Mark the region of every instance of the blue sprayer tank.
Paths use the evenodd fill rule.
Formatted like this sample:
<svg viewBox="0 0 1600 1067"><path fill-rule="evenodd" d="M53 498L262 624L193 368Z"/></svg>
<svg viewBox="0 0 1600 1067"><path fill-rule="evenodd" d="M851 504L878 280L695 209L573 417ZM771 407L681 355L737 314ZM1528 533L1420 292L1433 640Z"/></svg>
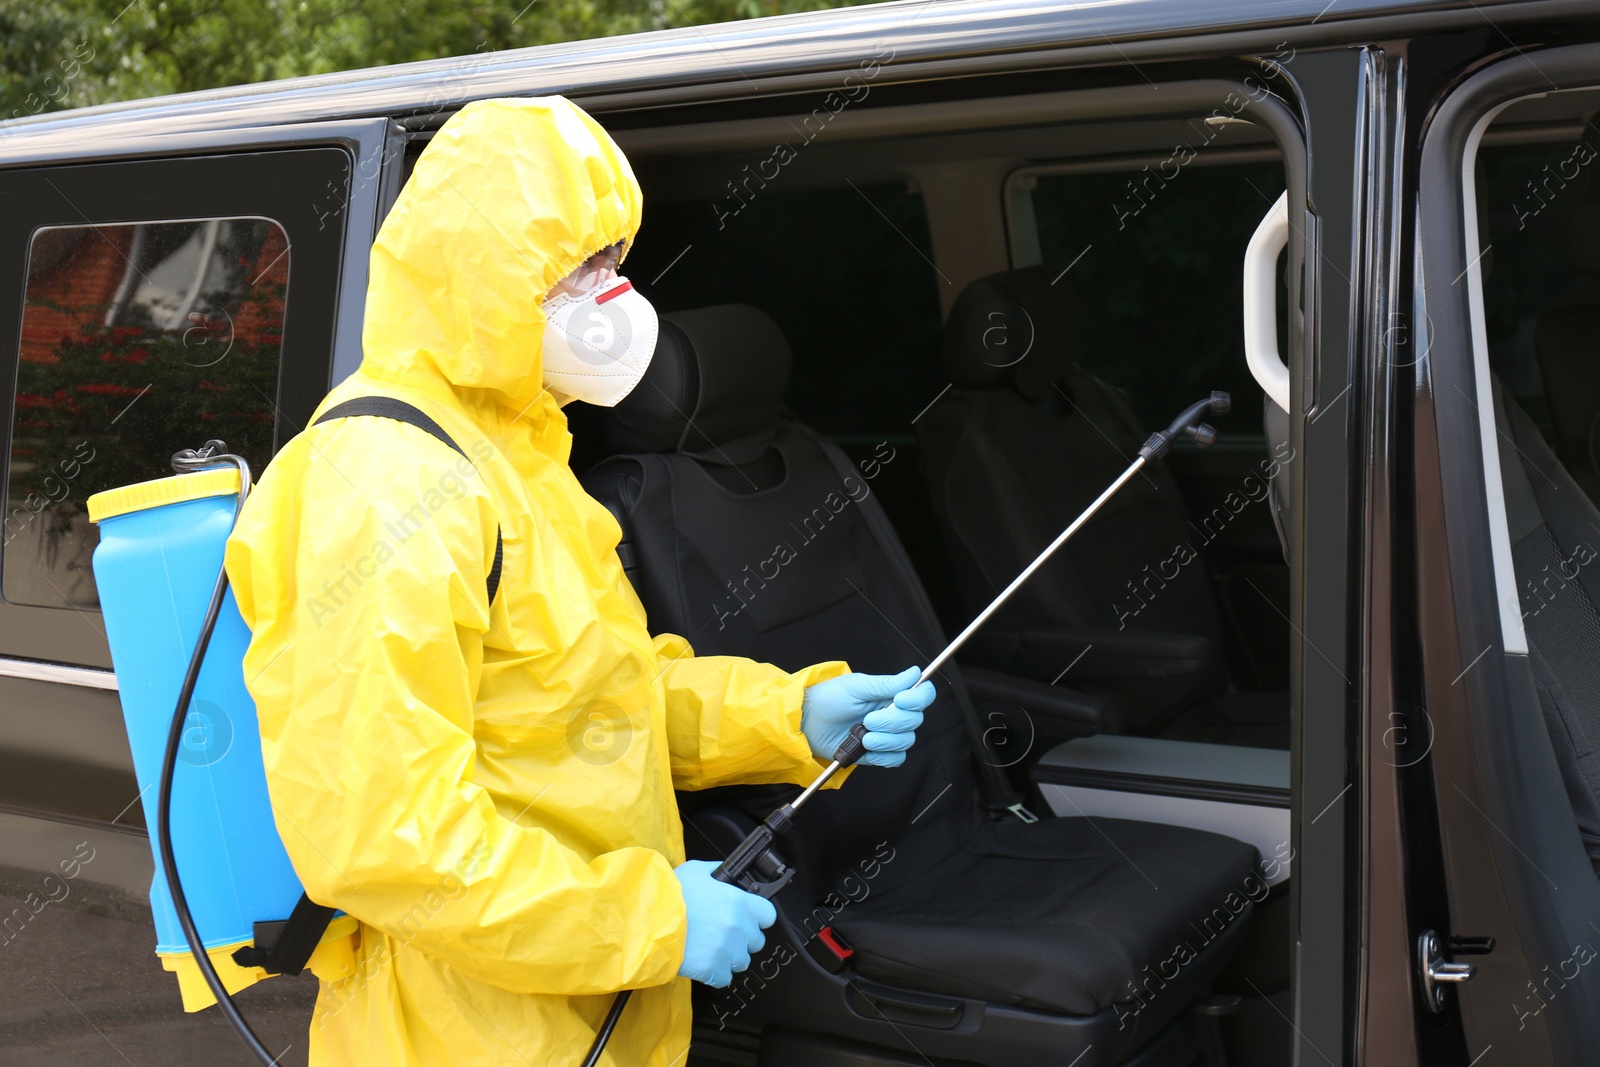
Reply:
<svg viewBox="0 0 1600 1067"><path fill-rule="evenodd" d="M231 468L190 473L110 490L88 499L90 518L100 526L100 542L93 554L93 568L155 862L150 898L161 963L178 977L186 1011L196 1011L215 1001L194 963L169 892L157 849L157 791L174 708L214 590L239 501L241 471ZM255 707L244 682L242 660L251 637L230 591L226 594L190 705L174 775L171 822L172 842L182 886L200 936L230 993L267 976L266 971L235 965L230 952L253 941L253 922L286 919L303 891L276 829L268 796Z"/></svg>

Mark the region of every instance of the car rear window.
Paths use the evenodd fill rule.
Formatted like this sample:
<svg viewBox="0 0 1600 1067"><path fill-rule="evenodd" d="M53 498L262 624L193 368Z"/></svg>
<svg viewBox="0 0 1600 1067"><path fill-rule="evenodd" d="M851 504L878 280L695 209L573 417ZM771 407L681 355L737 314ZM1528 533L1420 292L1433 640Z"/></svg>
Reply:
<svg viewBox="0 0 1600 1067"><path fill-rule="evenodd" d="M0 589L8 603L83 609L99 607L89 562L98 534L87 518L85 499L100 490L169 475L174 447L198 447L210 438L222 438L259 471L271 456L290 257L287 236L279 223L259 216L40 228L30 240L4 506L4 540L0 560Z"/></svg>

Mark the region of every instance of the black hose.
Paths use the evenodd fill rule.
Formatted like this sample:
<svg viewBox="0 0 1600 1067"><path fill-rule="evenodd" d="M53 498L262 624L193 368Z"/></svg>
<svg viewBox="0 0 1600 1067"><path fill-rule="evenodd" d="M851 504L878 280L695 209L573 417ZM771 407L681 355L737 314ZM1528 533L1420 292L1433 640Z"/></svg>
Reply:
<svg viewBox="0 0 1600 1067"><path fill-rule="evenodd" d="M171 840L170 821L173 778L189 706L212 634L228 588L228 579L225 567L220 572L175 708L163 761L158 796L158 849L164 873L178 919L195 961L225 1016L255 1057L266 1067L274 1067L279 1061L265 1047L234 1004L205 949L182 888Z"/></svg>
<svg viewBox="0 0 1600 1067"><path fill-rule="evenodd" d="M215 997L221 1011L256 1058L267 1067L278 1065L280 1057L272 1056L238 1010L207 953L183 891L171 840L170 821L172 792L177 758L192 696L229 586L225 565L219 569L217 581L178 696L164 754L158 793L158 852L174 908L196 964ZM226 453L226 443L214 439L198 450L184 450L173 456L172 467L179 472L192 472L231 463L239 469L241 481L237 509L241 509L250 489L251 472L244 458Z"/></svg>
<svg viewBox="0 0 1600 1067"><path fill-rule="evenodd" d="M595 1067L615 1028L622 1012L631 995L632 990L623 990L618 992L601 1027L581 1067Z"/></svg>

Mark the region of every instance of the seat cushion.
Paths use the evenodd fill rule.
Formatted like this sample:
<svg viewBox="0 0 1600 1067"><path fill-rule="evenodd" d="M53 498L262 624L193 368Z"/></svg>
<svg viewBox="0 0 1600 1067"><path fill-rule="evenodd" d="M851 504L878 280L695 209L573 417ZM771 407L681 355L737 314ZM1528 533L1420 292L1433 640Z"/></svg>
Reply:
<svg viewBox="0 0 1600 1067"><path fill-rule="evenodd" d="M923 876L846 907L833 924L855 950L854 967L864 977L902 988L974 998L1077 1015L1090 1015L1119 1003L1141 1007L1153 997L1182 1004L1202 989L1214 967L1204 950L1242 934L1251 906L1268 892L1255 847L1231 838L1185 828L1124 820L1068 817L1027 824L1011 820L984 823L968 844ZM1220 967L1228 953L1225 947L1210 955Z"/></svg>

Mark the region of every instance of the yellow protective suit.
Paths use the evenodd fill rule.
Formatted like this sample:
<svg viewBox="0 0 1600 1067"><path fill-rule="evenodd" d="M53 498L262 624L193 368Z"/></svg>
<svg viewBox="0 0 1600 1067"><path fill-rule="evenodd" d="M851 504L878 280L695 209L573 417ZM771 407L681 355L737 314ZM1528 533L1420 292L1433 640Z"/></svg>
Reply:
<svg viewBox="0 0 1600 1067"><path fill-rule="evenodd" d="M311 1067L456 1067L579 1064L617 989L636 988L604 1063L681 1067L689 1040L689 981L675 977L684 953L685 909L673 868L685 858L673 791L734 782L808 782L821 768L799 728L803 687L849 670L834 662L793 674L743 659L696 656L681 637L652 635L615 552L621 532L608 511L584 493L567 464L571 439L558 400L540 386L541 296L592 252L638 231L642 196L626 159L600 126L564 98L477 101L449 120L423 154L373 246L361 369L326 398L322 409L362 394L394 396L426 410L472 457L471 464L421 429L379 417L346 418L310 428L287 443L264 474L227 547L226 566L252 637L244 671L259 712L267 779L277 826L310 897L360 919L354 975L322 984L309 1036ZM485 590L499 524L504 536L504 578L492 605Z"/></svg>

